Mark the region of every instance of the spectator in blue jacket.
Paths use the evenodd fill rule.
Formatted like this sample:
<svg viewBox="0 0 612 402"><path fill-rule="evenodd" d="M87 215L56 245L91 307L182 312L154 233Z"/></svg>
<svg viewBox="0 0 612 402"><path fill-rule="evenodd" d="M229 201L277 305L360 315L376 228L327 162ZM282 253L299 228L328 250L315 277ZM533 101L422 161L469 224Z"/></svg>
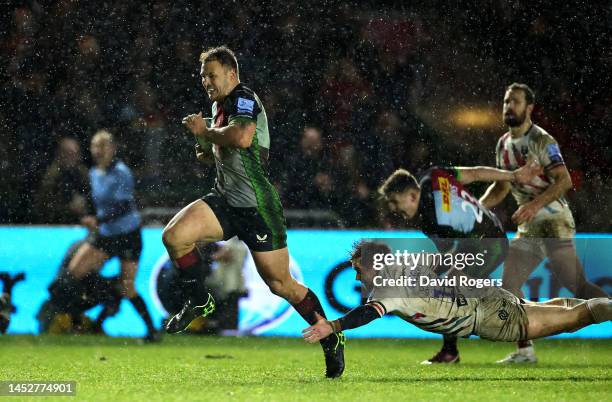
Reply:
<svg viewBox="0 0 612 402"><path fill-rule="evenodd" d="M68 267L71 282L80 284L75 286L77 290L89 273L99 270L107 260L115 256L120 259L121 271L121 292L132 304L145 323L148 331L145 340L156 341L159 337L143 299L136 291L134 283L142 247L141 230L141 218L137 208L134 196L134 181L132 173L126 164L116 158L116 144L111 132L100 130L91 139L91 154L95 164L89 173L91 192L91 200L95 209L95 215L85 215L80 222L91 230L84 244L77 250Z"/></svg>

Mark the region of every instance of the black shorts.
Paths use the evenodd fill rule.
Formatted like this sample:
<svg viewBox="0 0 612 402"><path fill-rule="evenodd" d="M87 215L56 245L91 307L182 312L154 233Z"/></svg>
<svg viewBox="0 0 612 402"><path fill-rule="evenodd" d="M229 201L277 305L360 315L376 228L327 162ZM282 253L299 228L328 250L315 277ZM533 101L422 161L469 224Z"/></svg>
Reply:
<svg viewBox="0 0 612 402"><path fill-rule="evenodd" d="M98 231L92 231L85 241L94 247L103 251L111 257L118 256L121 260L138 261L140 257L142 249L142 240L140 228L125 234L111 236L101 236Z"/></svg>
<svg viewBox="0 0 612 402"><path fill-rule="evenodd" d="M216 193L211 193L201 198L212 210L220 223L223 230L223 240L227 240L236 236L246 244L251 251L261 252L281 249L286 247L286 223L282 209L274 211L267 210L263 210L256 208L244 208L234 207L228 204L224 197Z"/></svg>

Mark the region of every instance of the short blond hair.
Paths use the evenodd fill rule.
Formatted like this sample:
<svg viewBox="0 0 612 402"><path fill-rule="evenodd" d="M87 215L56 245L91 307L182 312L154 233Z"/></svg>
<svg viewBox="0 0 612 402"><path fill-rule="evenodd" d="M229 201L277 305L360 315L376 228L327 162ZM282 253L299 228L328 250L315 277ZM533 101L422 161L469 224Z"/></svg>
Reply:
<svg viewBox="0 0 612 402"><path fill-rule="evenodd" d="M420 190L419 184L416 178L413 174L408 171L404 169L398 169L389 176L378 189L378 192L381 196L386 197L393 193L402 193L407 190L412 189Z"/></svg>
<svg viewBox="0 0 612 402"><path fill-rule="evenodd" d="M113 145L115 145L115 140L113 134L109 131L105 129L101 129L97 131L96 131L94 135L92 137L92 141L96 138L100 138L105 141Z"/></svg>

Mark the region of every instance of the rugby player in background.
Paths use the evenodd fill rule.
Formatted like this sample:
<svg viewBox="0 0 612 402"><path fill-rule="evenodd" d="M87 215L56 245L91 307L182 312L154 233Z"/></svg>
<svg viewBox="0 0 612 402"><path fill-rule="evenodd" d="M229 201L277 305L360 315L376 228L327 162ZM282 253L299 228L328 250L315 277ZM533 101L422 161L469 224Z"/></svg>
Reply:
<svg viewBox="0 0 612 402"><path fill-rule="evenodd" d="M589 325L612 320L612 300L608 298L596 298L587 300L558 298L539 303L524 301L498 286L476 291L459 286L396 286L406 278L427 276L432 279L438 277L431 266L423 265L411 266L387 265L380 270L374 268L374 256L392 254L391 249L386 244L362 242L356 245L351 255L351 262L356 272L356 279L362 283L368 294L368 302L353 309L341 318L331 321L320 317L316 324L303 330L303 338L311 344L335 332L357 328L388 314L394 315L426 331L465 337L476 335L492 341L513 341L539 338L566 332L572 332ZM471 296L460 298L454 296L467 294ZM416 279L415 284L422 280Z"/></svg>
<svg viewBox="0 0 612 402"><path fill-rule="evenodd" d="M113 135L108 131L100 130L91 139L91 153L95 164L89 172L92 202L95 207L95 214L86 215L81 218L81 223L90 229L90 233L83 244L78 248L68 265L68 274L59 280L58 291L76 289L76 296L84 294L83 281L87 280L90 273L99 270L110 258L117 256L120 261L120 291L123 297L127 298L145 323L147 330L145 341L153 342L161 340L160 334L155 328L144 301L135 288L135 279L142 247L141 226L141 219L134 196L134 182L132 173L125 163L116 158L116 145ZM66 297L66 303L72 303L71 299Z"/></svg>
<svg viewBox="0 0 612 402"><path fill-rule="evenodd" d="M559 147L554 138L543 129L532 122L531 115L534 107L535 95L531 88L524 84L514 83L506 88L503 104L503 120L510 130L499 139L496 149L497 168L512 170L523 166L529 158L534 157L544 169L543 173L535 177L527 183L496 181L487 190L480 200L485 207L492 208L500 203L511 192L519 207L512 216L512 221L518 225L516 238L511 242L507 258L504 264L503 280L504 288L522 298L521 287L546 255L549 259L554 273L563 285L577 297L583 299L609 296L604 290L587 280L582 266L577 256L573 240L575 233L575 225L571 211L564 195L572 186L571 178L563 160ZM533 363L537 362L532 342L525 340L518 343L518 349L497 363Z"/></svg>
<svg viewBox="0 0 612 402"><path fill-rule="evenodd" d="M169 320L165 330L171 333L181 332L198 316L210 314L214 308L214 301L209 293L207 300L199 300L196 296L204 286L202 277L199 273L200 256L195 246L196 242L213 242L238 237L249 247L259 274L273 293L287 300L308 323L315 324L317 315L325 316L317 296L309 289L295 280L290 274L284 213L277 191L269 181L267 171L270 142L266 112L258 96L240 81L238 64L234 53L224 45L204 51L200 56L202 84L212 102L213 125L208 129L201 112L183 118L183 124L198 138L198 142L210 145L196 147L196 155L200 160L205 152L212 152L216 166L217 174L214 190L202 198L191 203L172 218L163 231L163 243L180 274L187 297L183 309ZM331 378L340 377L344 369L344 337L342 333L335 333L321 340L326 362L326 376Z"/></svg>
<svg viewBox="0 0 612 402"><path fill-rule="evenodd" d="M487 167L457 167L447 168L433 167L424 172L418 180L406 170L399 169L386 179L379 190L391 212L399 214L406 220L418 219L418 226L434 243L440 253L475 253L486 251L487 255L486 262L482 267L475 266L465 267L465 274L474 278L487 278L504 260L508 245L508 241L503 227L497 216L478 202L463 185L476 181L494 181L527 182L542 170L535 162L513 172ZM456 334L450 332L444 334L444 342L441 350L431 358L421 364L448 363L460 362Z"/></svg>

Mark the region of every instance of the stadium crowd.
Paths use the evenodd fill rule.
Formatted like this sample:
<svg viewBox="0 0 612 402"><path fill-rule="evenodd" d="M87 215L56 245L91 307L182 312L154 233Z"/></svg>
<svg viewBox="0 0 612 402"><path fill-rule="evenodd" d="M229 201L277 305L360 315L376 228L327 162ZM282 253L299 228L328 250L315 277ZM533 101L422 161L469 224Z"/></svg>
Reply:
<svg viewBox="0 0 612 402"><path fill-rule="evenodd" d="M101 128L107 128L119 138L121 158L134 170L140 207L177 207L205 194L212 184L213 168L198 163L193 152L194 139L180 126L182 116L201 110L210 115L210 107L200 86L198 54L205 47L224 43L237 51L242 81L260 94L271 125L272 149L270 173L287 209L332 209L347 227L384 227L390 225L376 200L376 188L384 177L400 166L416 172L433 164L494 165L494 146L501 133L501 103L504 87L514 81L526 82L537 91L535 122L549 131L559 142L576 187L569 195L579 231L612 231L612 197L608 181L612 168L609 130L612 125L612 83L610 77L612 57L601 49L611 49L612 5L571 2L546 6L538 2L475 1L460 10L421 1L402 6L402 2L298 2L218 3L214 7L183 1L129 2L9 1L0 16L0 223L77 223L85 171L91 162L87 148L92 134ZM436 88L452 87L455 93L443 100L450 106L476 98L493 105L500 118L498 128L475 130L467 138L460 127L444 132L423 115L447 119L445 109L436 110L430 99L444 97ZM498 211L507 224L515 206L507 201ZM57 213L57 206L69 206L70 213Z"/></svg>

